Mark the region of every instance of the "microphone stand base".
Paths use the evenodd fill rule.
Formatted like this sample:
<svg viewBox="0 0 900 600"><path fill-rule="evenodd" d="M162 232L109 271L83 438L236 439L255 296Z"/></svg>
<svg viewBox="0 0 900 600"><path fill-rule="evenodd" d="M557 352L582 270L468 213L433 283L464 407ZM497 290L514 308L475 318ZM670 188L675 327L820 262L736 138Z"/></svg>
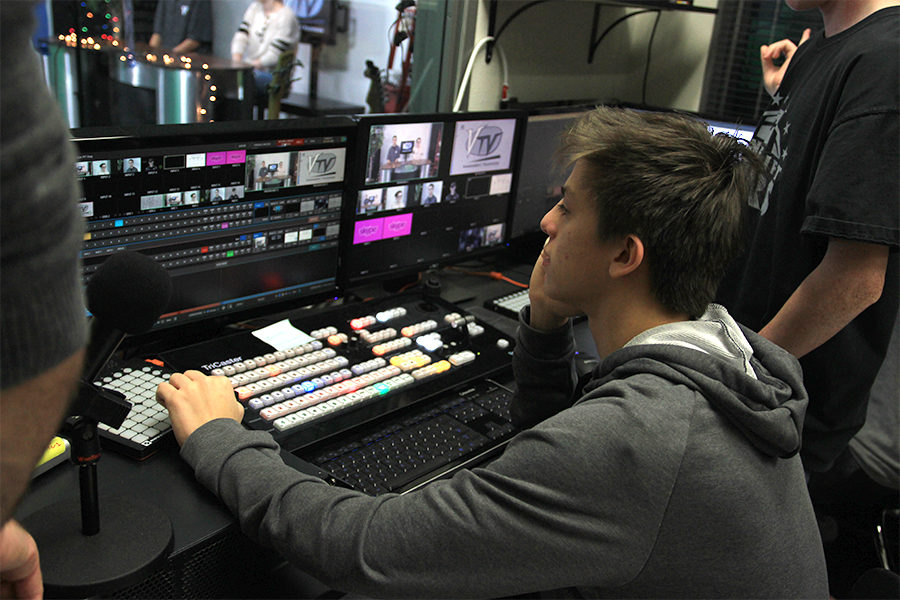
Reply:
<svg viewBox="0 0 900 600"><path fill-rule="evenodd" d="M162 510L141 500L119 496L103 496L100 500L101 515L99 532L88 537L81 532L81 508L77 502L60 502L46 507L23 519L23 525L35 539L39 550L46 597L82 598L107 594L141 582L164 566L173 545L172 523Z"/></svg>

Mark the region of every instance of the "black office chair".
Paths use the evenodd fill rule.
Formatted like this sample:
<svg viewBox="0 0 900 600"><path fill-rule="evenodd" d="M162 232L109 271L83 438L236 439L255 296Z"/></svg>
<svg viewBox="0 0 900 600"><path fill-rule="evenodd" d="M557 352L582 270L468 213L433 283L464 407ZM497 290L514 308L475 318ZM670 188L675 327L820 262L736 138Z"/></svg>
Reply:
<svg viewBox="0 0 900 600"><path fill-rule="evenodd" d="M890 570L881 568L874 568L865 572L853 585L847 598L855 600L880 600L900 598L900 575Z"/></svg>

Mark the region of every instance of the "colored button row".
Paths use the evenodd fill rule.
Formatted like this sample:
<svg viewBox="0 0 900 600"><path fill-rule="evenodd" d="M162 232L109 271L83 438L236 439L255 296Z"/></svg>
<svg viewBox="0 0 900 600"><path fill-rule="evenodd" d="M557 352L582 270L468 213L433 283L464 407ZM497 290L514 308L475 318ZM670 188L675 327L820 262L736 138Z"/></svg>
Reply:
<svg viewBox="0 0 900 600"><path fill-rule="evenodd" d="M350 321L350 325L351 329L356 330L360 330L375 324L377 322L376 317L371 315L368 315L363 317L355 318Z"/></svg>
<svg viewBox="0 0 900 600"><path fill-rule="evenodd" d="M409 346L413 342L407 337L392 340L372 347L372 353L377 356L381 356L390 352Z"/></svg>
<svg viewBox="0 0 900 600"><path fill-rule="evenodd" d="M415 341L417 345L429 351L435 351L443 346L443 344L441 335L437 332L433 332L428 334L417 337Z"/></svg>
<svg viewBox="0 0 900 600"><path fill-rule="evenodd" d="M393 319L405 316L407 314L407 310L403 307L394 307L396 308L389 309L376 313L375 317L378 322L384 323Z"/></svg>
<svg viewBox="0 0 900 600"><path fill-rule="evenodd" d="M316 391L318 389L352 378L354 374L348 369L344 368L330 373L323 374L319 377L315 377L292 385L283 387L257 397L250 398L247 404L251 408L257 410Z"/></svg>
<svg viewBox="0 0 900 600"><path fill-rule="evenodd" d="M354 405L365 401L414 382L416 380L410 375L404 373L375 384L360 389L347 394L300 410L275 419L272 426L279 431L285 431L301 425L315 419L338 411L348 406Z"/></svg>
<svg viewBox="0 0 900 600"><path fill-rule="evenodd" d="M324 339L330 336L338 333L337 327L329 326L324 328L318 329L310 332L310 336L318 340Z"/></svg>
<svg viewBox="0 0 900 600"><path fill-rule="evenodd" d="M215 376L226 376L230 377L236 374L263 367L268 364L279 362L316 351L321 350L323 346L320 341L316 341L306 344L285 350L267 354L212 370L211 374Z"/></svg>
<svg viewBox="0 0 900 600"><path fill-rule="evenodd" d="M395 338L397 335L397 331L393 328L386 328L379 331L373 332L363 329L359 331L360 338L365 342L369 344L373 344Z"/></svg>
<svg viewBox="0 0 900 600"><path fill-rule="evenodd" d="M415 380L421 380L444 372L450 369L452 365L448 360L442 360L412 371L410 374Z"/></svg>
<svg viewBox="0 0 900 600"><path fill-rule="evenodd" d="M449 313L444 316L443 320L452 327L454 327L465 320L459 312L452 312L454 313Z"/></svg>
<svg viewBox="0 0 900 600"><path fill-rule="evenodd" d="M277 376L285 372L302 368L336 357L336 353L331 347L316 351L272 364L234 375L229 378L232 388Z"/></svg>
<svg viewBox="0 0 900 600"><path fill-rule="evenodd" d="M473 351L465 350L458 353L452 355L447 358L453 366L459 366L475 360L476 356Z"/></svg>
<svg viewBox="0 0 900 600"><path fill-rule="evenodd" d="M383 382L401 374L400 368L387 366L377 370L312 392L260 410L259 416L266 421L272 421L287 414L354 392L362 388Z"/></svg>
<svg viewBox="0 0 900 600"><path fill-rule="evenodd" d="M420 368L430 363L432 359L429 355L424 354L419 348L411 351L396 355L390 358L390 364L398 367L405 372Z"/></svg>
<svg viewBox="0 0 900 600"><path fill-rule="evenodd" d="M386 366L387 362L381 358L372 359L345 369L349 361L345 357L337 356L309 366L285 373L265 381L236 388L235 392L240 400L249 400L248 406L257 410L281 401L312 392L317 390ZM258 402L253 397L259 395Z"/></svg>
<svg viewBox="0 0 900 600"><path fill-rule="evenodd" d="M328 336L327 341L330 346L336 347L341 345L347 343L349 338L346 333L339 333Z"/></svg>
<svg viewBox="0 0 900 600"><path fill-rule="evenodd" d="M247 400L255 396L296 384L333 371L339 371L349 364L348 358L341 356L335 356L307 366L277 374L272 377L256 381L246 385L236 384L234 390L239 400ZM352 374L348 369L348 374Z"/></svg>
<svg viewBox="0 0 900 600"><path fill-rule="evenodd" d="M413 337L432 330L436 329L438 325L436 321L432 320L427 320L422 322L404 327L401 330L401 335L408 338Z"/></svg>

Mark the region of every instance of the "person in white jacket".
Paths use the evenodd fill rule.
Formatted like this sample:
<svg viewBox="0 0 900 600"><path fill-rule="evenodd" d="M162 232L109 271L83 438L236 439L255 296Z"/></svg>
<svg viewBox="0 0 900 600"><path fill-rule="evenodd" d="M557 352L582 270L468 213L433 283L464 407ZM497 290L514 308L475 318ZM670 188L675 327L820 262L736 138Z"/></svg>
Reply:
<svg viewBox="0 0 900 600"><path fill-rule="evenodd" d="M287 51L296 51L299 40L299 26L295 14L279 0L254 0L244 13L241 23L231 42L232 60L253 64L257 98L262 100L267 94L267 88L273 77L272 72L276 65L281 54Z"/></svg>

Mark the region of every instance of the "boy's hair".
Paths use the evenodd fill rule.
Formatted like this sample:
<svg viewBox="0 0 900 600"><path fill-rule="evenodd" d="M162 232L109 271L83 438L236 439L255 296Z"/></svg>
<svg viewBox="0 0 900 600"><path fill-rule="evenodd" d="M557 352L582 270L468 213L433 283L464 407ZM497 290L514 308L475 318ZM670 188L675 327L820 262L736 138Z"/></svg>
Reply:
<svg viewBox="0 0 900 600"><path fill-rule="evenodd" d="M599 236L602 241L634 233L643 242L651 276L652 293L667 309L699 318L713 299L726 268L740 247L743 235L743 217L748 198L762 169L760 161L747 145L736 138L723 134L713 136L701 121L682 115L599 107L580 118L562 137L558 156L567 166L583 159L594 179L592 191L599 217Z"/></svg>

